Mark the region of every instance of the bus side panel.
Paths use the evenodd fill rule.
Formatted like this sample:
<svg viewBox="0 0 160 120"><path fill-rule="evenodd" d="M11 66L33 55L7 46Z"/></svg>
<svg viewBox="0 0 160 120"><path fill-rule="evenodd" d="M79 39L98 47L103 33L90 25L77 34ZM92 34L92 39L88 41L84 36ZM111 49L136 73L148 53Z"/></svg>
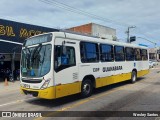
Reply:
<svg viewBox="0 0 160 120"><path fill-rule="evenodd" d="M123 73L125 74L116 75L114 76L115 82L116 83L128 80L132 79L131 78L131 73Z"/></svg>
<svg viewBox="0 0 160 120"><path fill-rule="evenodd" d="M112 70L108 70L114 67L115 65L115 63L113 62L102 62L100 68L100 72L98 74L98 78L96 80L96 86L95 87L97 88L111 84L115 83L114 82L114 77L113 79L114 71Z"/></svg>
<svg viewBox="0 0 160 120"><path fill-rule="evenodd" d="M114 83L114 76L106 76L108 77L98 78L96 80L96 88L98 88L104 86L109 85Z"/></svg>
<svg viewBox="0 0 160 120"><path fill-rule="evenodd" d="M70 95L75 94L80 92L80 90L81 82L75 82L77 83L73 83L61 85L56 86L56 98L58 98Z"/></svg>
<svg viewBox="0 0 160 120"><path fill-rule="evenodd" d="M132 79L131 78L131 73L134 68L134 61L129 61L125 62L127 61L124 61L120 62L112 62L96 63L84 63L80 65L80 69L79 72L80 70L81 79L85 78L84 77L84 76L89 75L93 75L95 77L96 81L95 80L96 84L95 87L97 88L108 85L124 81ZM108 70L108 68L112 68L112 70ZM98 69L98 71L94 71L94 69ZM114 66L114 71L113 69Z"/></svg>
<svg viewBox="0 0 160 120"><path fill-rule="evenodd" d="M131 79L131 72L134 68L134 61L123 61L121 62L115 62L115 66L122 66L122 69L120 70L116 70L114 76L114 80L115 82L113 83L116 83L124 81Z"/></svg>
<svg viewBox="0 0 160 120"><path fill-rule="evenodd" d="M80 79L83 80L84 78L85 77L89 75L93 75L95 79L95 88L101 87L106 85L109 84L114 83L114 79L112 79L113 74L114 76L114 71L110 70L112 71L109 71L108 68L110 68L114 67L114 62L103 62L99 63L82 63L79 65L79 69Z"/></svg>
<svg viewBox="0 0 160 120"><path fill-rule="evenodd" d="M142 71L138 71L137 76L137 77L141 77L149 73L149 70L140 70Z"/></svg>
<svg viewBox="0 0 160 120"><path fill-rule="evenodd" d="M137 77L140 77L145 75L149 73L149 62L147 61L136 61L137 75Z"/></svg>

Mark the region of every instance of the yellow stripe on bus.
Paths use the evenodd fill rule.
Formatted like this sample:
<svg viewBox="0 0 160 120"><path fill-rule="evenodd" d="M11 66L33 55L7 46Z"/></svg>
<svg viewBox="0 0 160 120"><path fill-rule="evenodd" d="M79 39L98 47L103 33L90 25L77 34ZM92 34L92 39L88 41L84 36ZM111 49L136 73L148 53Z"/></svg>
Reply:
<svg viewBox="0 0 160 120"><path fill-rule="evenodd" d="M38 96L39 98L52 99L58 98L74 94L82 92L81 91L81 83L80 81L78 82L67 84L66 84L55 86L50 87L45 89L39 90L30 89L22 88L21 86L21 92L24 93L23 90L32 91L38 92ZM96 79L96 88L97 88L108 85L124 81L132 79L131 78L131 73L127 73L123 74L117 75L101 78ZM138 71L137 73L137 77L139 77L144 76L144 75L149 73L149 70L141 70L143 71Z"/></svg>
<svg viewBox="0 0 160 120"><path fill-rule="evenodd" d="M81 82L77 82L75 83L67 84L56 86L56 98L58 98L70 95L78 93L82 92L81 91Z"/></svg>
<svg viewBox="0 0 160 120"><path fill-rule="evenodd" d="M40 98L51 99L55 99L56 98L55 95L55 86L54 86L44 89L37 90L33 89L28 89L21 87L20 90L21 88L21 93L24 94L23 90L24 90L32 92L38 92L38 96L36 97Z"/></svg>
<svg viewBox="0 0 160 120"><path fill-rule="evenodd" d="M96 81L96 88L98 88L104 86L109 85L120 82L128 80L132 79L131 78L131 73L124 73L126 74L122 74L110 76L101 78L97 78ZM149 73L149 70L141 70L143 71L138 71L137 73L137 77L140 77L145 75Z"/></svg>
<svg viewBox="0 0 160 120"><path fill-rule="evenodd" d="M141 71L140 71L137 73L137 77L140 77L145 75L149 73L149 70L143 70Z"/></svg>

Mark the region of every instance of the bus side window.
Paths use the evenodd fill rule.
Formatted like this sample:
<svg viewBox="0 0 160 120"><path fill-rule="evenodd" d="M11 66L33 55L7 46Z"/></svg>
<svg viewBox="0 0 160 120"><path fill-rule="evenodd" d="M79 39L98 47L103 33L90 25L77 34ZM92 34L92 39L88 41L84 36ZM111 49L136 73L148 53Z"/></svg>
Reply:
<svg viewBox="0 0 160 120"><path fill-rule="evenodd" d="M75 61L75 51L73 47L68 47L67 51L68 59L68 64L71 65L75 65L76 64Z"/></svg>
<svg viewBox="0 0 160 120"><path fill-rule="evenodd" d="M102 62L109 62L113 61L113 46L112 45L102 44L100 46L100 58Z"/></svg>
<svg viewBox="0 0 160 120"><path fill-rule="evenodd" d="M98 62L99 60L99 53L98 44L97 43L85 42L81 42L80 45L81 60L82 63L89 63Z"/></svg>
<svg viewBox="0 0 160 120"><path fill-rule="evenodd" d="M82 43L80 43L80 48L81 60L83 62L85 62L86 57L85 56L85 45Z"/></svg>
<svg viewBox="0 0 160 120"><path fill-rule="evenodd" d="M115 61L124 61L125 59L124 47L120 46L115 46L114 49L115 47L114 51L115 49L114 53L115 51Z"/></svg>
<svg viewBox="0 0 160 120"><path fill-rule="evenodd" d="M138 48L136 48L135 51L135 60L138 61L142 60L141 54L141 50Z"/></svg>
<svg viewBox="0 0 160 120"><path fill-rule="evenodd" d="M148 61L148 57L147 50L143 49L141 51L142 60L146 61L147 59Z"/></svg>
<svg viewBox="0 0 160 120"><path fill-rule="evenodd" d="M126 47L125 51L126 55L126 60L129 61L133 61L134 59L134 49L132 48Z"/></svg>

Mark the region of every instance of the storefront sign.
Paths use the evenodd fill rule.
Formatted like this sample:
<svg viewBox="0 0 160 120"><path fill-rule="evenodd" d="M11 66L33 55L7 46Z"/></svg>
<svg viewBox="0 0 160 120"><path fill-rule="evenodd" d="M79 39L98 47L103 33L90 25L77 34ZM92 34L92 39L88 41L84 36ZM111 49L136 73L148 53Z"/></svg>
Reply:
<svg viewBox="0 0 160 120"><path fill-rule="evenodd" d="M1 39L17 42L23 43L23 40L34 35L40 34L45 32L49 32L58 31L60 30L49 28L38 26L32 25L21 23L5 20L0 19L0 39Z"/></svg>

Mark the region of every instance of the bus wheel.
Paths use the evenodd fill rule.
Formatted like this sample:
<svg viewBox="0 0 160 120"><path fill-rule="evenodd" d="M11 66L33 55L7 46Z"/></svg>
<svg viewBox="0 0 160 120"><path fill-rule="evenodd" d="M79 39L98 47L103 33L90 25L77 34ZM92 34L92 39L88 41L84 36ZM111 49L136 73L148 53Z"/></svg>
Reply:
<svg viewBox="0 0 160 120"><path fill-rule="evenodd" d="M135 83L137 79L137 75L136 71L132 71L131 80L132 83Z"/></svg>
<svg viewBox="0 0 160 120"><path fill-rule="evenodd" d="M87 79L83 81L82 84L81 89L81 93L82 97L87 97L91 96L93 90L93 86L91 80Z"/></svg>

